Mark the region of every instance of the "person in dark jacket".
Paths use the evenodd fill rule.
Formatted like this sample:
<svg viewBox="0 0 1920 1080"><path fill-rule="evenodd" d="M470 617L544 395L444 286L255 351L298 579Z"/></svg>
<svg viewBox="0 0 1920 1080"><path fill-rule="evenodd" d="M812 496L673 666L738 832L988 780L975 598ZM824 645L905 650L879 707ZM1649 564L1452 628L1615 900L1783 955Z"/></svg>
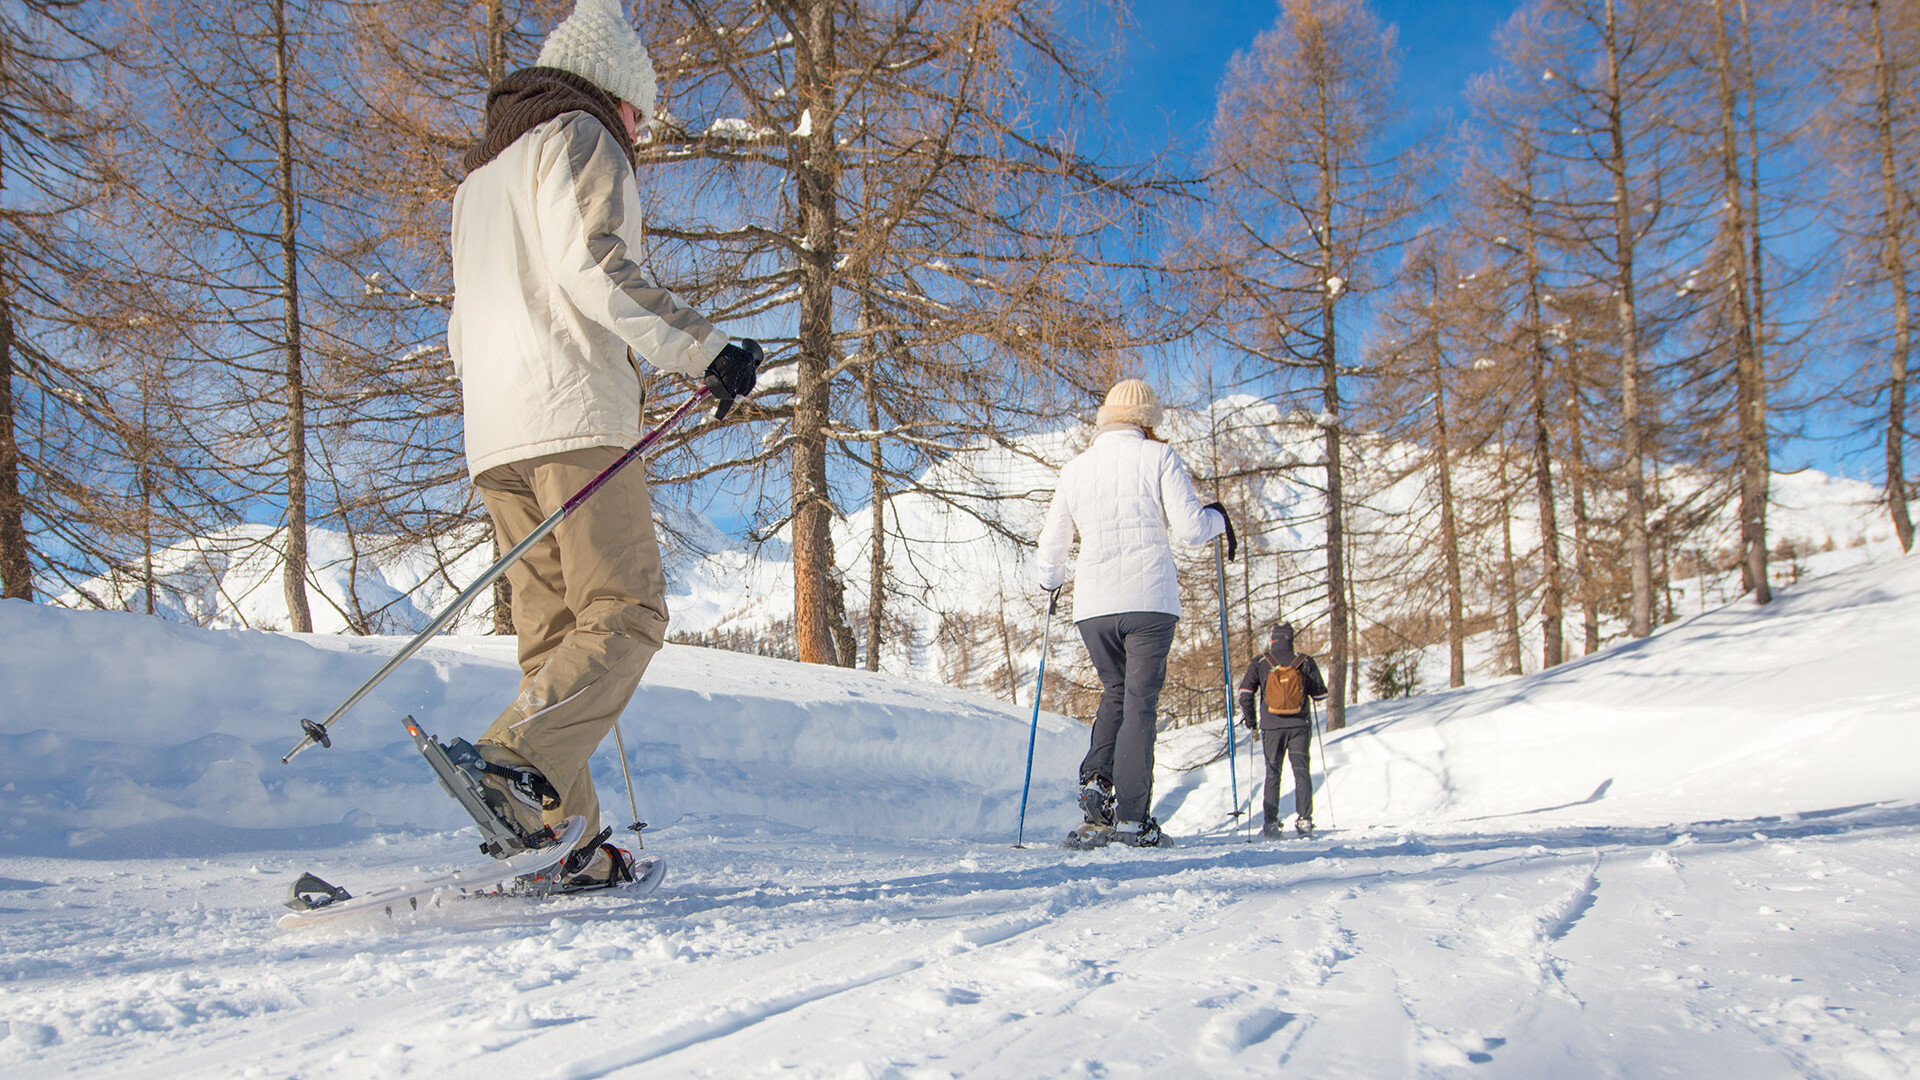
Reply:
<svg viewBox="0 0 1920 1080"><path fill-rule="evenodd" d="M1312 716L1310 701L1323 700L1328 691L1316 662L1311 656L1294 652L1294 628L1286 621L1272 626L1268 648L1250 664L1238 687L1238 699L1242 725L1259 731L1263 747L1266 770L1263 837L1278 838L1283 835L1279 818L1279 796L1281 769L1286 759L1291 756L1295 789L1296 830L1303 836L1312 833L1312 785L1309 756ZM1276 713L1269 708L1268 681L1275 670L1290 668L1299 675L1298 709ZM1282 682L1291 680L1283 669Z"/></svg>

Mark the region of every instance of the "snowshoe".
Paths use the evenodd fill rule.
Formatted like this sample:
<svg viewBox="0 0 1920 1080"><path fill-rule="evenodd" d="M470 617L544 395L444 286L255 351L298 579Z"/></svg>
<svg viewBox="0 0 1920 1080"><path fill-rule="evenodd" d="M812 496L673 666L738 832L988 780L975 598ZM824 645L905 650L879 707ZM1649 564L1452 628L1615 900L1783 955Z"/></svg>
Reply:
<svg viewBox="0 0 1920 1080"><path fill-rule="evenodd" d="M1276 821L1267 821L1263 827L1261 834L1263 839L1286 839L1286 834L1281 824Z"/></svg>
<svg viewBox="0 0 1920 1080"><path fill-rule="evenodd" d="M1113 827L1111 841L1134 847L1151 847L1161 845L1164 836L1156 820L1148 815L1142 822L1120 822Z"/></svg>
<svg viewBox="0 0 1920 1080"><path fill-rule="evenodd" d="M1295 825L1295 836L1304 839L1311 838L1315 832L1315 826L1312 820L1308 818L1296 818Z"/></svg>
<svg viewBox="0 0 1920 1080"><path fill-rule="evenodd" d="M1112 839L1113 826L1109 824L1096 824L1088 822L1076 827L1063 840L1061 846L1069 850L1092 850L1106 846Z"/></svg>

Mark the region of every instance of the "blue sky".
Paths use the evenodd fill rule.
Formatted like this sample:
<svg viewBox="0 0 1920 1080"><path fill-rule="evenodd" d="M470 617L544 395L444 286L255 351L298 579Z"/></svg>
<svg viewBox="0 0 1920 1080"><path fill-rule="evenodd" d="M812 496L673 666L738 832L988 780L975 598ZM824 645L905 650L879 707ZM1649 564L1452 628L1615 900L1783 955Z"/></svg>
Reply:
<svg viewBox="0 0 1920 1080"><path fill-rule="evenodd" d="M1127 34L1108 98L1117 141L1133 141L1145 148L1164 144L1171 134L1189 149L1197 149L1213 113L1215 94L1233 54L1249 47L1258 33L1274 24L1280 11L1276 0L1137 0L1132 6L1133 27ZM1510 0L1377 0L1371 6L1377 17L1398 27L1402 58L1398 85L1408 121L1416 126L1458 115L1460 95L1470 77L1493 66L1493 32L1520 6Z"/></svg>
<svg viewBox="0 0 1920 1080"><path fill-rule="evenodd" d="M1279 0L1131 0L1131 22L1108 85L1106 106L1112 152L1125 160L1139 160L1172 141L1180 152L1203 151L1219 85L1234 54L1249 47L1257 35L1278 20ZM1374 15L1397 28L1400 58L1397 86L1407 135L1450 124L1464 116L1463 93L1473 76L1495 68L1494 35L1522 4L1515 0L1371 0ZM1778 434L1775 468L1791 469L1810 465L1836 474L1878 479L1880 448L1875 438L1850 437L1845 428L1858 417L1814 414L1807 417L1808 431ZM1103 19L1087 32L1098 37L1112 30Z"/></svg>

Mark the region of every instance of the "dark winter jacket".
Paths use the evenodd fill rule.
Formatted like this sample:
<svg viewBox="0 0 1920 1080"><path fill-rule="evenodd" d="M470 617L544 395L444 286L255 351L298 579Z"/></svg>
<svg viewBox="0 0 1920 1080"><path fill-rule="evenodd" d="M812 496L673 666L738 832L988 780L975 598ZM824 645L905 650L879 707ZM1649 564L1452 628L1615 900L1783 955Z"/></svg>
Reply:
<svg viewBox="0 0 1920 1080"><path fill-rule="evenodd" d="M1239 684L1238 697L1242 722L1258 710L1258 725L1261 730L1305 728L1311 725L1312 717L1310 701L1323 700L1328 692L1321 673L1312 657L1304 654L1295 655L1288 641L1283 652L1271 647L1251 663ZM1268 675L1277 664L1291 663L1297 660L1305 691L1301 707L1297 713L1276 715L1268 712L1264 690Z"/></svg>

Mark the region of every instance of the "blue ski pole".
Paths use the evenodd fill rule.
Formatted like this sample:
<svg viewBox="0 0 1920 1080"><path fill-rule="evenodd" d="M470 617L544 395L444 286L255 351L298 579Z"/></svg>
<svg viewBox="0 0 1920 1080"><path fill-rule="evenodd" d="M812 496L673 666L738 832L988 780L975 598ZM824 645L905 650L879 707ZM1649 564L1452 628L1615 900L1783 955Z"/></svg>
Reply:
<svg viewBox="0 0 1920 1080"><path fill-rule="evenodd" d="M1042 650L1036 682L1035 702L1030 728L1030 733L1016 847L1024 847L1024 818L1027 809L1037 732L1037 726L1044 686L1044 674L1050 638L1051 619L1057 607L1060 591L1057 587L1050 591L1050 598L1043 628Z"/></svg>
<svg viewBox="0 0 1920 1080"><path fill-rule="evenodd" d="M1224 565L1224 538L1216 538L1216 561L1220 614L1220 637L1226 722L1229 738L1229 759L1233 804L1232 816L1238 820L1241 816L1237 782L1237 742L1235 730L1232 673L1230 664L1228 638L1228 613Z"/></svg>

